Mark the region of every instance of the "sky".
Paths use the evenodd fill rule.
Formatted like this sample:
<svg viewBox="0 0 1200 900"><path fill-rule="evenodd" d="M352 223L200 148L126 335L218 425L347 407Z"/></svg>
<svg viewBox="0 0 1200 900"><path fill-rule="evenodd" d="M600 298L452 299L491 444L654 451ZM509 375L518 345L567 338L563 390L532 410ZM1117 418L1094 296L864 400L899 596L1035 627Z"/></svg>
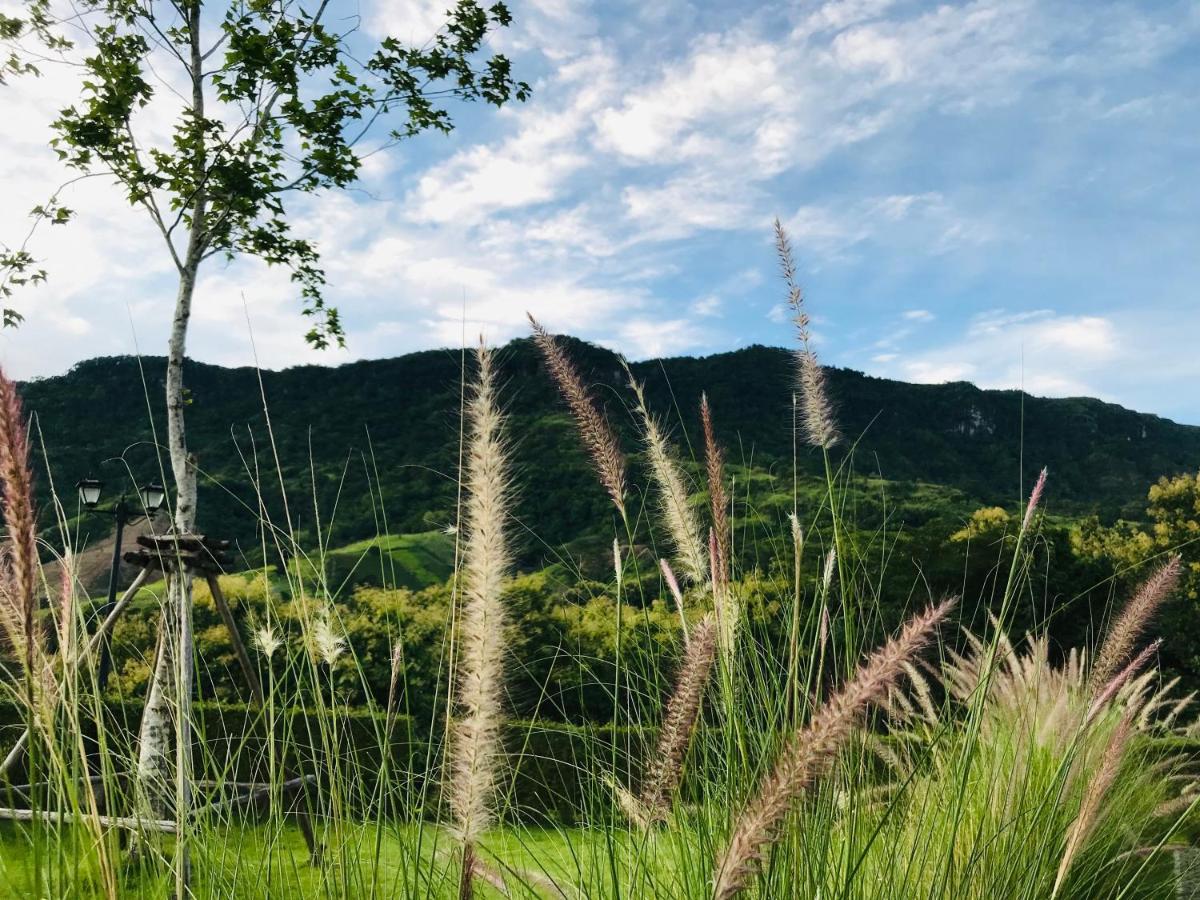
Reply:
<svg viewBox="0 0 1200 900"><path fill-rule="evenodd" d="M1089 395L1197 425L1200 415L1200 5L1190 2L988 0L942 4L864 0L768 3L596 0L509 0L515 23L491 42L534 87L529 103L456 109L453 135L423 135L389 150L367 143L362 180L355 190L303 198L293 206L296 233L316 239L347 331L346 349L318 352L305 347L299 297L287 274L252 261L212 262L200 279L189 344L192 358L227 365L331 364L526 334L526 310L553 330L577 335L635 358L721 352L756 343L787 345L793 338L772 246L771 221L779 216L792 238L822 361L920 383L960 380L1049 396ZM173 272L153 227L109 182L94 178L65 189L61 200L79 212L75 223L35 233L28 247L49 271L49 282L14 298L27 321L0 334L0 365L17 378L55 375L94 355L163 353L174 294ZM47 147L50 121L78 87L70 70L50 68L42 79L16 79L0 89L0 242L16 246L29 229L26 213L68 177ZM421 43L437 29L448 0L362 0L339 11L361 15L360 41L391 35ZM136 124L165 134L171 113L150 111Z"/></svg>

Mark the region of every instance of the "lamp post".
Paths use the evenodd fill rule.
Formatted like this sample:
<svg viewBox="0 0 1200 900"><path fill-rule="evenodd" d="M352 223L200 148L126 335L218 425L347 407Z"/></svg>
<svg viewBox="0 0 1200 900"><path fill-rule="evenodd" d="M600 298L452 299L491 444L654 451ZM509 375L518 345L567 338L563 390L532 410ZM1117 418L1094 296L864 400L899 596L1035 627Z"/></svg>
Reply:
<svg viewBox="0 0 1200 900"><path fill-rule="evenodd" d="M156 481L152 481L138 488L138 504L131 504L125 493L121 494L113 507L101 510L99 505L103 491L103 482L89 477L80 480L76 485L81 505L88 511L110 515L115 521L115 538L113 548L107 599L100 612L101 622L110 613L116 601L124 527L152 517L162 507L165 499L165 489ZM111 666L111 651L107 639L102 643L97 674L99 687L104 688Z"/></svg>

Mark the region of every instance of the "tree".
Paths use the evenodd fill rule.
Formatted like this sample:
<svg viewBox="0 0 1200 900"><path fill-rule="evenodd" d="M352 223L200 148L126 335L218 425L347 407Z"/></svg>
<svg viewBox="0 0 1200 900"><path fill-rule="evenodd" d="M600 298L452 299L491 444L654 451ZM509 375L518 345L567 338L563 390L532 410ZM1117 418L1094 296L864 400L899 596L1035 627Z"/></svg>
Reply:
<svg viewBox="0 0 1200 900"><path fill-rule="evenodd" d="M1190 601L1200 600L1200 473L1187 473L1171 478L1163 477L1149 489L1147 513L1152 521L1152 536L1155 547L1163 551L1178 550L1185 562L1184 574L1181 585L1181 593Z"/></svg>
<svg viewBox="0 0 1200 900"><path fill-rule="evenodd" d="M1200 599L1200 473L1185 473L1174 477L1162 477L1149 489L1147 511L1149 529L1122 521L1111 527L1103 527L1096 518L1086 521L1081 528L1078 540L1080 552L1087 555L1107 558L1123 569L1135 569L1149 560L1178 551L1185 563L1179 594L1191 602Z"/></svg>
<svg viewBox="0 0 1200 900"><path fill-rule="evenodd" d="M1083 522L1075 539L1079 556L1106 560L1116 569L1122 591L1129 592L1149 570L1148 565L1159 563L1168 556L1178 552L1184 563L1178 590L1161 611L1157 629L1166 638L1162 652L1164 668L1194 678L1200 670L1200 629L1196 622L1196 603L1200 598L1200 473L1186 473L1173 477L1162 477L1148 489L1147 524L1120 522L1105 528L1095 517Z"/></svg>
<svg viewBox="0 0 1200 900"><path fill-rule="evenodd" d="M192 533L196 522L196 461L189 453L185 430L184 357L198 271L212 257L248 256L289 268L312 326L304 338L318 349L345 342L338 311L324 300L325 278L317 246L291 230L286 203L288 196L350 186L357 178L362 157L356 149L364 137L386 128L388 144L428 131L450 132L454 126L446 102L481 100L495 106L528 97L529 85L513 79L508 58L484 49L488 35L512 22L506 4L458 0L448 12L445 26L423 47L410 47L391 37L374 44L357 35L357 21L331 12L329 0L235 0L214 5L198 0L78 0L58 19L48 0L27 0L18 15L0 15L0 77L33 74L44 58L76 65L81 73L79 100L58 114L52 144L62 162L82 176L111 175L131 205L144 210L156 227L178 274L166 373L168 447L174 486L174 529ZM142 727L138 778L149 790L151 808L161 813L168 805L171 688L184 724L191 687L191 578L174 578L160 631L160 650ZM0 245L0 301L5 325L15 325L22 317L11 305L12 288L46 278L24 243L14 250ZM170 141L155 141L140 113L150 106L173 118ZM64 222L71 215L56 199L35 212L35 221ZM187 782L179 753L177 785ZM86 34L87 46L76 46L73 37ZM186 807L186 787L175 800Z"/></svg>
<svg viewBox="0 0 1200 900"><path fill-rule="evenodd" d="M1002 507L984 507L974 511L964 527L950 535L949 540L956 543L974 541L989 538L994 539L1002 537L1015 529L1011 514Z"/></svg>

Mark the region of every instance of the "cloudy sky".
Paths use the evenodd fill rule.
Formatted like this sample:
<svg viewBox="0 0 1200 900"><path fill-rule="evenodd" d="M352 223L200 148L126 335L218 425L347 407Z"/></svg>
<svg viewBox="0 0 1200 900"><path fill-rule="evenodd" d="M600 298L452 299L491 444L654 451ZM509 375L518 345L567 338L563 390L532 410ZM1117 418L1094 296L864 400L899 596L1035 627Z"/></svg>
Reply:
<svg viewBox="0 0 1200 900"><path fill-rule="evenodd" d="M753 343L786 344L791 339L771 246L771 220L779 215L793 237L824 361L911 381L967 380L1054 396L1089 394L1200 425L1200 6L1191 2L985 0L937 4L875 0L767 3L595 0L509 0L517 21L495 41L535 89L532 101L500 111L462 109L453 136L425 136L367 159L360 190L296 204L297 231L317 239L349 334L346 351L306 350L298 300L285 274L248 262L212 264L200 282L190 347L194 358L230 365L328 363L459 344L482 331L495 343L523 333L523 314L636 357L720 352ZM162 353L173 293L171 271L148 222L98 178L67 190L63 201L81 212L74 224L36 234L30 248L50 270L50 282L17 298L27 323L0 336L0 363L19 378L61 373L83 357L121 353ZM66 177L46 148L51 113L72 97L69 70L0 86L0 242L19 244L29 226L25 213ZM361 0L362 34L426 40L447 0Z"/></svg>

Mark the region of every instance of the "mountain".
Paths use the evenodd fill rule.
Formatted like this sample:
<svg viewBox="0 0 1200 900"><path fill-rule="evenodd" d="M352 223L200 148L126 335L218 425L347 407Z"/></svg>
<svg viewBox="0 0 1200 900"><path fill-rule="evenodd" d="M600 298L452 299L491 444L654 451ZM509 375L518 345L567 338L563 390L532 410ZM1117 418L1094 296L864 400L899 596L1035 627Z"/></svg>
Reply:
<svg viewBox="0 0 1200 900"><path fill-rule="evenodd" d="M312 547L321 522L321 543L335 548L379 533L431 533L453 521L463 358L459 351L428 351L331 367L305 366L272 372L189 363L185 380L189 391L188 438L202 469L199 527L208 534L235 538L247 562L261 559L260 508L281 529L289 519ZM967 383L918 385L877 378L849 369L829 369L827 378L842 430L854 446L855 470L902 484L926 483L951 487L965 509L984 504L1015 504L1043 465L1052 470L1052 508L1061 512L1140 517L1149 484L1159 477L1200 467L1200 429L1088 398L1043 399L1012 391L981 390ZM104 478L111 489L165 476L164 365L161 358L106 357L79 363L64 375L22 384L27 411L36 417L35 447L44 446L49 464L39 474L43 510L52 484L74 515L74 482L89 474ZM670 423L685 455L696 445L698 396L706 390L731 463L778 476L781 489L790 490L793 451L790 353L784 349L756 346L702 358L673 358L633 363L633 372L646 381L649 404ZM591 532L611 535L612 513L574 436L572 425L529 340L517 340L499 353L515 451L525 562L552 556L556 547ZM635 456L637 444L618 356L574 339L564 339ZM797 458L802 475L817 476L824 461L801 442ZM82 520L93 535L105 534L108 522L96 515Z"/></svg>

